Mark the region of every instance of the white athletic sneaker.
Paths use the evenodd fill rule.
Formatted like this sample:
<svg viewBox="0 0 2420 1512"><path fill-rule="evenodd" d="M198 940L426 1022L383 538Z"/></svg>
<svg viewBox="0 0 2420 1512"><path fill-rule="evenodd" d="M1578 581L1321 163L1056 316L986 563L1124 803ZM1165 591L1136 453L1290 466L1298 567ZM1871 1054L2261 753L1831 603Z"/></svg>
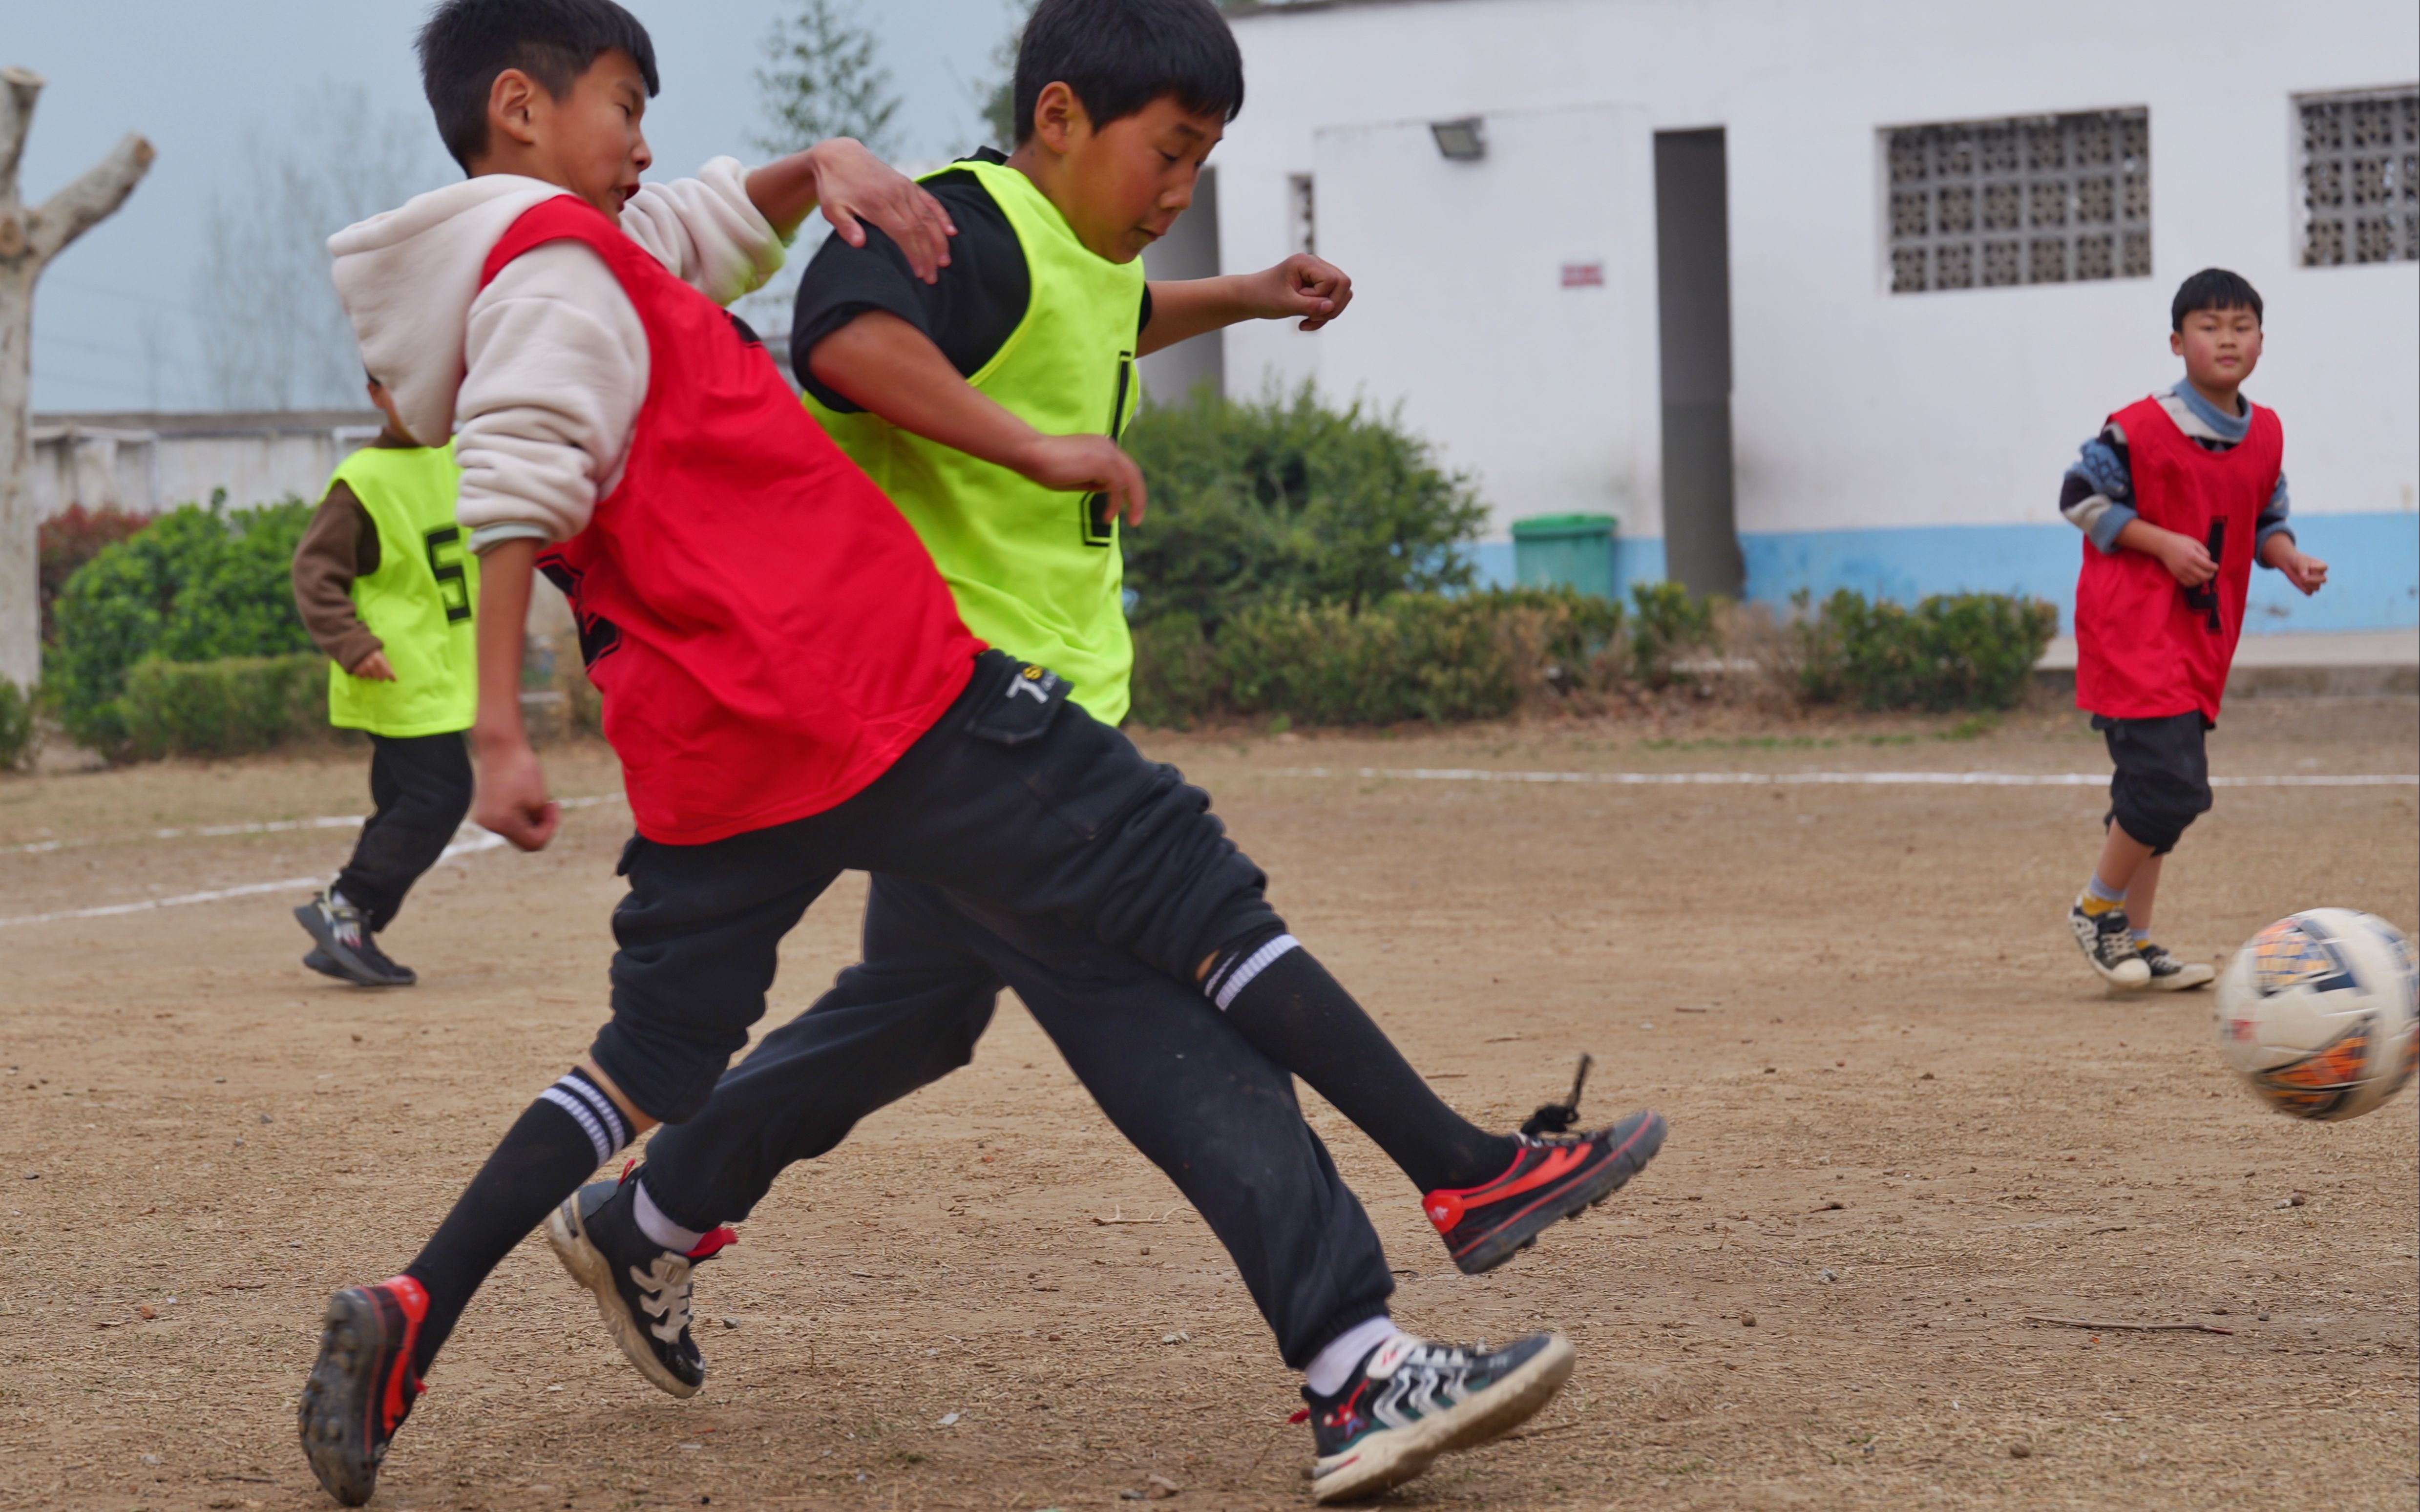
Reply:
<svg viewBox="0 0 2420 1512"><path fill-rule="evenodd" d="M1324 1397L1304 1387L1305 1411L1314 1431L1313 1500L1319 1504L1362 1499L1416 1477L1441 1454L1474 1447L1520 1425L1554 1397L1572 1372L1575 1351L1559 1333L1532 1335L1500 1350L1452 1348L1398 1333L1367 1355L1338 1393Z"/></svg>
<svg viewBox="0 0 2420 1512"><path fill-rule="evenodd" d="M2214 980L2215 969L2208 964L2183 961L2158 945L2146 941L2138 947L2139 953L2150 971L2149 985L2155 990L2169 991L2190 990L2206 985Z"/></svg>
<svg viewBox="0 0 2420 1512"><path fill-rule="evenodd" d="M2132 990L2150 985L2151 968L2131 937L2131 927L2122 907L2112 908L2095 917L2083 908L2083 897L2080 893L2069 915L2071 928L2088 963L2111 985Z"/></svg>

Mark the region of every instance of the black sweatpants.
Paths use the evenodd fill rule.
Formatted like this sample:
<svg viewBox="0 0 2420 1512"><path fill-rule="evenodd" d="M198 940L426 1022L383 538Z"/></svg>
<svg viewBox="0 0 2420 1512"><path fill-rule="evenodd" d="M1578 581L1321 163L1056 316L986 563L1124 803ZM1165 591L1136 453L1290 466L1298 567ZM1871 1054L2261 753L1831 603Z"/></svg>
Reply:
<svg viewBox="0 0 2420 1512"><path fill-rule="evenodd" d="M408 892L453 840L469 810L473 797L473 773L463 733L399 737L370 733L373 750L369 776L374 810L334 887L361 910L371 933L383 932L397 915Z"/></svg>
<svg viewBox="0 0 2420 1512"><path fill-rule="evenodd" d="M964 1065L990 1020L1001 985L1013 986L1113 1125L1168 1176L1222 1242L1292 1367L1302 1368L1330 1338L1386 1309L1393 1281L1367 1216L1300 1114L1291 1077L1252 1048L1196 991L1080 932L1052 920L1013 918L923 884L876 876L866 906L862 963L847 968L813 1008L768 1036L718 1082L712 1101L692 1121L662 1129L649 1146L644 1177L656 1202L678 1224L702 1229L745 1217L787 1165L831 1150L860 1119Z"/></svg>
<svg viewBox="0 0 2420 1512"><path fill-rule="evenodd" d="M2103 825L2113 822L2134 841L2150 847L2156 856L2171 852L2188 826L2212 805L2205 739L2211 722L2197 710L2165 717L2120 718L2094 715L2091 726L2102 733L2115 768L2111 785L2111 806Z"/></svg>
<svg viewBox="0 0 2420 1512"><path fill-rule="evenodd" d="M1208 795L1185 783L1174 768L1148 762L1123 734L1066 702L1063 680L986 651L969 687L944 717L867 789L825 813L700 845L671 845L634 837L621 859L630 890L613 915L618 949L611 967L613 1017L591 1048L597 1063L641 1111L670 1124L694 1117L763 1011L781 940L842 870L859 870L932 883L1012 917L1047 918L1179 983L1189 982L1202 959L1230 940L1280 921L1263 897L1264 879L1208 812Z"/></svg>

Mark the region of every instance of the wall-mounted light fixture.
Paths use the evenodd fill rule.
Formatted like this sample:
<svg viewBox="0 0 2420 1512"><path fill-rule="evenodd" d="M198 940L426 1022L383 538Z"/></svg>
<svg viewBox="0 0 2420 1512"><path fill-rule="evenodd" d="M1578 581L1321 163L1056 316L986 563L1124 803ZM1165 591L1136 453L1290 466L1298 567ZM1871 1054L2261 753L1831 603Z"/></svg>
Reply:
<svg viewBox="0 0 2420 1512"><path fill-rule="evenodd" d="M1481 119L1476 116L1431 123L1431 130L1437 147L1443 157L1456 162L1476 162L1486 156Z"/></svg>

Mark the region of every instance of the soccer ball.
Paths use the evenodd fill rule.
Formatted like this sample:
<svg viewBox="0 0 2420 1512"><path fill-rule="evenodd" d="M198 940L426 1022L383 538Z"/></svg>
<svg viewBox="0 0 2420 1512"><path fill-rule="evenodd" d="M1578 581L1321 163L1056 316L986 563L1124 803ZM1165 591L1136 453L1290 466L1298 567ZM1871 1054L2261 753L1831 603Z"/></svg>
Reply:
<svg viewBox="0 0 2420 1512"><path fill-rule="evenodd" d="M2319 908L2288 916L2257 933L2218 978L2214 1007L2221 1053L2270 1105L2297 1118L2335 1121L2364 1115L2387 1101L2420 1067L2420 976L2412 941L2392 924L2356 909Z"/></svg>

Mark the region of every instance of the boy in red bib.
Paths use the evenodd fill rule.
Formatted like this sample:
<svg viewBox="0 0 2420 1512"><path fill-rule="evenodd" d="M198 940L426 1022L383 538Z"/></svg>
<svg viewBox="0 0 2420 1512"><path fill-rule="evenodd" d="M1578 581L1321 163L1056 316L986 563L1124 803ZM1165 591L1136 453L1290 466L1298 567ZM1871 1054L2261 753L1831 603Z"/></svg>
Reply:
<svg viewBox="0 0 2420 1512"><path fill-rule="evenodd" d="M2203 737L2215 724L2242 621L2253 563L2282 572L2305 595L2325 584L2327 563L2301 551L2289 525L2280 424L2273 411L2255 407L2239 392L2262 354L2261 297L2239 274L2212 268L2186 279L2172 301L2171 348L2187 365L2184 382L2113 414L2066 475L2060 510L2086 534L2076 601L2077 702L2104 735L2116 767L2102 855L2069 918L2087 963L2114 987L2186 990L2213 980L2211 965L2182 961L2148 939L2164 858L2211 800Z"/></svg>

